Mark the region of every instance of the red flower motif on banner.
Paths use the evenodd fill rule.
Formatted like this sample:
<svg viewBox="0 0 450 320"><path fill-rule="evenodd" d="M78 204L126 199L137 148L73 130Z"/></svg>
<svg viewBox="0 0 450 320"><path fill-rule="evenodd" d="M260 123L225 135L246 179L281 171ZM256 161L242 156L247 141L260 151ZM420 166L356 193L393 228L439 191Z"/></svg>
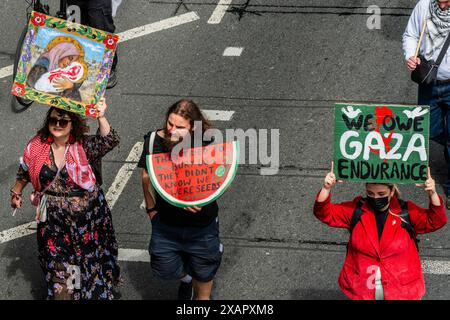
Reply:
<svg viewBox="0 0 450 320"><path fill-rule="evenodd" d="M95 108L95 104L90 104L92 105L86 105L85 108L85 115L88 116L95 118L97 117L97 110Z"/></svg>
<svg viewBox="0 0 450 320"><path fill-rule="evenodd" d="M39 13L35 12L33 18L32 16L31 22L36 26L43 26L45 25L46 15Z"/></svg>
<svg viewBox="0 0 450 320"><path fill-rule="evenodd" d="M115 48L117 43L119 39L120 38L116 35L112 36L111 35L107 35L103 42L106 46L107 48L112 50L113 49Z"/></svg>
<svg viewBox="0 0 450 320"><path fill-rule="evenodd" d="M15 95L23 96L25 93L25 85L17 82L15 82L12 90Z"/></svg>
<svg viewBox="0 0 450 320"><path fill-rule="evenodd" d="M90 234L88 233L84 235L84 242L87 243L90 239Z"/></svg>
<svg viewBox="0 0 450 320"><path fill-rule="evenodd" d="M95 241L99 242L98 241L98 233L96 230L94 233L94 237Z"/></svg>

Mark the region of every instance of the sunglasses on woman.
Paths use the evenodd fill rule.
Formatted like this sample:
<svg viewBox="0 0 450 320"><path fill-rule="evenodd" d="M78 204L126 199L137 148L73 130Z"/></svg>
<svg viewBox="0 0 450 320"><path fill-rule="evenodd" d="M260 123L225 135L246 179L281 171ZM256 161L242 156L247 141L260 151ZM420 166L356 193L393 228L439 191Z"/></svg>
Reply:
<svg viewBox="0 0 450 320"><path fill-rule="evenodd" d="M67 126L71 120L65 119L59 119L55 117L50 117L49 120L48 124L54 126L58 126L62 128L68 127Z"/></svg>

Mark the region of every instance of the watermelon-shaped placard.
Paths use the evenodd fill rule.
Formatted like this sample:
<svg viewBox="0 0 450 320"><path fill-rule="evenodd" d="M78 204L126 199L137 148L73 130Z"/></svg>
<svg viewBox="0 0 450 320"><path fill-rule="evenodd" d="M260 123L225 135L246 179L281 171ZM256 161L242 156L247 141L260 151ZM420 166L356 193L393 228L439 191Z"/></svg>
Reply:
<svg viewBox="0 0 450 320"><path fill-rule="evenodd" d="M188 149L183 155L176 159L171 158L171 153L163 153L147 155L147 169L153 186L163 199L175 206L180 207L203 206L215 200L222 195L234 179L237 170L239 157L239 151L238 142L234 141L221 144L213 144L204 147Z"/></svg>

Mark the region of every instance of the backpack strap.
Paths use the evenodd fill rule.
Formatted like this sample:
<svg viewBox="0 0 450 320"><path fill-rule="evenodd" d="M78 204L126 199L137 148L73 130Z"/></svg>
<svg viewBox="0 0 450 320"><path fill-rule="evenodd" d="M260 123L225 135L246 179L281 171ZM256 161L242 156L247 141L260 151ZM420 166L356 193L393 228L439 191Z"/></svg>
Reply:
<svg viewBox="0 0 450 320"><path fill-rule="evenodd" d="M401 227L405 228L409 234L412 240L413 239L414 241L417 249L419 252L419 243L420 241L417 237L417 233L416 233L413 225L412 225L409 213L407 206L407 202L400 199L398 199L402 211L400 215L402 221L401 223Z"/></svg>
<svg viewBox="0 0 450 320"><path fill-rule="evenodd" d="M400 217L402 221L401 226L407 230L409 234L412 239L416 239L417 234L416 233L414 227L411 222L409 213L408 208L407 202L400 199L398 199L401 209L401 214L398 216Z"/></svg>
<svg viewBox="0 0 450 320"><path fill-rule="evenodd" d="M449 33L440 52L438 57L435 63L436 66L439 67L450 45L450 33Z"/></svg>
<svg viewBox="0 0 450 320"><path fill-rule="evenodd" d="M401 212L398 216L402 219L401 227L406 229L406 230L410 236L415 242L417 249L419 250L418 244L420 241L417 237L414 227L411 222L409 213L408 208L407 202L400 199L398 199L401 208ZM356 206L352 216L349 230L351 235L353 230L356 225L360 220L363 213L362 209L361 209L366 199L362 197L358 202Z"/></svg>
<svg viewBox="0 0 450 320"><path fill-rule="evenodd" d="M157 132L158 131L153 131L150 135L149 139L148 150L148 155L152 155L153 153L154 143ZM150 183L148 189L149 192L153 199L155 205L156 207L156 194L155 189L152 183ZM148 171L149 171L148 167L147 170ZM151 182L151 179L150 180ZM145 199L144 200L145 202Z"/></svg>
<svg viewBox="0 0 450 320"><path fill-rule="evenodd" d="M351 234L353 230L356 225L360 220L363 212L362 209L362 207L366 199L362 197L358 202L353 212L350 224L350 228L349 230Z"/></svg>
<svg viewBox="0 0 450 320"><path fill-rule="evenodd" d="M150 136L149 139L148 149L148 153L149 155L153 154L153 150L155 138L157 131L153 131Z"/></svg>

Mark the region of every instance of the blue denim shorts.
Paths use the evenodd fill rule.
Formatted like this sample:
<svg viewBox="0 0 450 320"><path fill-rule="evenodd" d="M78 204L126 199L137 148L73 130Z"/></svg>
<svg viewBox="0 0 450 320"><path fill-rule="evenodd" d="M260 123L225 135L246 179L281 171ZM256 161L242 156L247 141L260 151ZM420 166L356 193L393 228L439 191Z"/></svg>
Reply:
<svg viewBox="0 0 450 320"><path fill-rule="evenodd" d="M213 280L222 260L223 248L219 238L219 222L218 218L214 219L212 223L205 227L181 227L168 225L160 221L158 213L152 220L152 234L149 247L149 251L151 258L151 268L156 277L166 280L175 280L180 279L187 274L191 275L195 279L202 282L208 282Z"/></svg>

